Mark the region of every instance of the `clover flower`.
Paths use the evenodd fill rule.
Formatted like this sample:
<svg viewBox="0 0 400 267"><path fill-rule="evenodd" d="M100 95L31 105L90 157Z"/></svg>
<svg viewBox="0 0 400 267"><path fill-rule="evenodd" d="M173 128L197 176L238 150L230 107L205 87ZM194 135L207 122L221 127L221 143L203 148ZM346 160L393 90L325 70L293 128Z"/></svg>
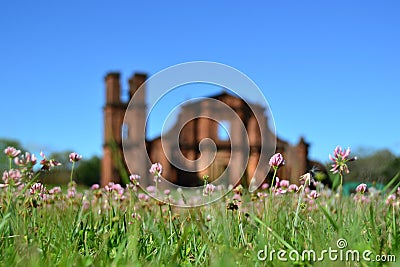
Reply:
<svg viewBox="0 0 400 267"><path fill-rule="evenodd" d="M261 199L264 198L265 198L269 195L267 193L263 192L257 192L257 197Z"/></svg>
<svg viewBox="0 0 400 267"><path fill-rule="evenodd" d="M146 186L146 191L150 193L152 193L156 192L156 187L151 185L147 187Z"/></svg>
<svg viewBox="0 0 400 267"><path fill-rule="evenodd" d="M279 186L283 188L288 188L290 184L291 183L287 180L282 180L279 182Z"/></svg>
<svg viewBox="0 0 400 267"><path fill-rule="evenodd" d="M139 184L139 180L141 179L141 176L137 174L131 174L129 178L132 183L132 184L137 185Z"/></svg>
<svg viewBox="0 0 400 267"><path fill-rule="evenodd" d="M394 194L392 194L388 196L385 202L387 205L394 205L396 200L396 195Z"/></svg>
<svg viewBox="0 0 400 267"><path fill-rule="evenodd" d="M287 190L279 187L280 188L276 188L276 186L273 190L274 194L277 195L283 195L287 193Z"/></svg>
<svg viewBox="0 0 400 267"><path fill-rule="evenodd" d="M43 152L40 152L40 154L43 158L40 162L40 163L42 166L41 170L48 171L53 167L62 165L61 164L61 163L53 159L48 160Z"/></svg>
<svg viewBox="0 0 400 267"><path fill-rule="evenodd" d="M363 194L365 193L367 189L367 185L364 183L361 184L356 187L356 192L359 193Z"/></svg>
<svg viewBox="0 0 400 267"><path fill-rule="evenodd" d="M158 182L161 182L161 179L160 179L162 171L162 165L159 163L154 163L149 170L149 171L153 176L154 174L154 181L157 185Z"/></svg>
<svg viewBox="0 0 400 267"><path fill-rule="evenodd" d="M138 195L138 199L143 201L146 202L149 200L149 196L143 193L139 193Z"/></svg>
<svg viewBox="0 0 400 267"><path fill-rule="evenodd" d="M370 198L363 194L356 194L353 199L357 202L361 203L365 203L366 204L370 203Z"/></svg>
<svg viewBox="0 0 400 267"><path fill-rule="evenodd" d="M35 165L37 161L36 156L35 158L34 154L30 154L29 152L26 152L25 155L21 155L21 157L15 157L14 159L14 163L19 166L26 166L31 167Z"/></svg>
<svg viewBox="0 0 400 267"><path fill-rule="evenodd" d="M21 176L22 178L20 171L17 169L12 169L8 171L4 171L2 178L2 179L6 185L13 185L17 186L21 184Z"/></svg>
<svg viewBox="0 0 400 267"><path fill-rule="evenodd" d="M288 188L288 191L291 192L296 192L300 189L299 188L296 184L290 184Z"/></svg>
<svg viewBox="0 0 400 267"><path fill-rule="evenodd" d="M100 185L98 184L94 184L91 186L91 190L98 190L100 187Z"/></svg>
<svg viewBox="0 0 400 267"><path fill-rule="evenodd" d="M108 184L104 186L104 189L108 192L112 192L114 183L113 182L109 182Z"/></svg>
<svg viewBox="0 0 400 267"><path fill-rule="evenodd" d="M316 199L321 195L319 194L318 194L316 190L312 190L308 195L308 198L312 199Z"/></svg>
<svg viewBox="0 0 400 267"><path fill-rule="evenodd" d="M162 172L162 165L159 163L154 163L149 170L150 173L156 176L160 176Z"/></svg>
<svg viewBox="0 0 400 267"><path fill-rule="evenodd" d="M71 198L69 199L75 198L75 197L77 193L76 187L74 186L70 187L69 187L67 191L67 198Z"/></svg>
<svg viewBox="0 0 400 267"><path fill-rule="evenodd" d="M117 183L115 185L115 182L112 186L112 190L117 192L121 192L122 191L123 193L124 189L119 183Z"/></svg>
<svg viewBox="0 0 400 267"><path fill-rule="evenodd" d="M284 159L281 153L277 153L275 154L270 158L269 163L270 166L277 170L280 166L284 165L285 163Z"/></svg>
<svg viewBox="0 0 400 267"><path fill-rule="evenodd" d="M69 154L69 158L70 162L77 162L82 159L82 155L77 154L76 152L73 152Z"/></svg>
<svg viewBox="0 0 400 267"><path fill-rule="evenodd" d="M216 187L212 184L208 184L204 187L203 191L203 195L206 196L210 195L215 191Z"/></svg>
<svg viewBox="0 0 400 267"><path fill-rule="evenodd" d="M58 194L62 193L61 187L57 186L49 190L49 194L52 195Z"/></svg>
<svg viewBox="0 0 400 267"><path fill-rule="evenodd" d="M343 150L341 146L337 146L334 151L334 156L329 155L330 160L333 162L331 171L335 174L340 172L340 173L344 172L349 173L349 170L347 164L348 162L353 161L357 159L357 157L349 158L350 152L350 148L347 148L347 150Z"/></svg>
<svg viewBox="0 0 400 267"><path fill-rule="evenodd" d="M8 156L6 157L13 158L14 158L18 156L21 152L21 150L17 150L16 148L10 146L8 147L4 150L4 153Z"/></svg>
<svg viewBox="0 0 400 267"><path fill-rule="evenodd" d="M264 190L268 189L269 185L268 183L264 183L261 185L261 189Z"/></svg>
<svg viewBox="0 0 400 267"><path fill-rule="evenodd" d="M44 185L38 182L38 183L33 184L30 189L29 192L31 195L38 196L41 198L43 198L46 192L46 189Z"/></svg>

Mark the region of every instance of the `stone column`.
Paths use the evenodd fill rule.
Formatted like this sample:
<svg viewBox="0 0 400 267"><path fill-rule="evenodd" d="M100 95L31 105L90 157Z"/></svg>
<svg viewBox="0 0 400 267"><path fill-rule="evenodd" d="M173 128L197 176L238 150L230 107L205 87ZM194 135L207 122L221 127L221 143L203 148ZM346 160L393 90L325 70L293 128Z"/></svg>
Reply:
<svg viewBox="0 0 400 267"><path fill-rule="evenodd" d="M101 184L104 185L110 182L119 182L119 175L113 160L112 146L115 145L120 144L121 138L121 131L120 110L122 104L120 98L120 73L108 73L105 78L106 92L106 103L103 110L104 114L103 153L101 181Z"/></svg>
<svg viewBox="0 0 400 267"><path fill-rule="evenodd" d="M144 82L145 82L147 77L146 74L136 73L129 81L129 94L131 98L125 117L125 123L128 130L127 140L124 140L124 152L126 156L127 163L129 170L132 174L139 174L143 179L143 184L149 176L148 169L149 171L150 165L148 159L148 153L146 149L146 131L145 127L146 123L146 104L145 100L146 90Z"/></svg>

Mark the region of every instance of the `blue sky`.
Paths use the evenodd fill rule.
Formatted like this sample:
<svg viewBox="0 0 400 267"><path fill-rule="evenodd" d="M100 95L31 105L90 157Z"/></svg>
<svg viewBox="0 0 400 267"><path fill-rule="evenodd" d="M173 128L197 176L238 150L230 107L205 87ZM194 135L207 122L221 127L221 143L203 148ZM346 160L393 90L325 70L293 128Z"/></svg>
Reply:
<svg viewBox="0 0 400 267"><path fill-rule="evenodd" d="M301 1L210 1L65 1L11 1L0 3L0 85L1 99L0 136L20 140L24 146L36 152L72 149L85 156L102 155L102 108L105 96L103 78L108 71L121 71L123 89L127 90L127 79L136 71L146 72L150 75L174 64L196 60L215 61L229 65L248 75L262 90L272 109L278 135L294 144L303 135L311 144L310 157L324 162L337 144L354 148L363 147L374 149L389 148L399 156L400 150L399 100L400 96L400 1ZM181 96L185 99L192 97L190 90Z"/></svg>

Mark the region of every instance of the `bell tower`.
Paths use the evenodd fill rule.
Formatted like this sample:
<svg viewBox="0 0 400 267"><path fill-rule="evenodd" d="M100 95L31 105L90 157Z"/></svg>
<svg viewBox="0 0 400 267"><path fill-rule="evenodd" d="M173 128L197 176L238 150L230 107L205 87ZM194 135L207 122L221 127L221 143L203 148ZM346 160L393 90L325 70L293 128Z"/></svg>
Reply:
<svg viewBox="0 0 400 267"><path fill-rule="evenodd" d="M114 161L113 150L117 149L119 154L122 141L121 134L124 113L126 105L121 102L120 93L121 93L120 78L120 74L116 72L112 72L105 75L106 99L106 103L103 109L104 115L104 131L103 136L104 140L103 147L103 157L101 171L101 183L103 186L111 182L119 182L120 180L118 170Z"/></svg>
<svg viewBox="0 0 400 267"><path fill-rule="evenodd" d="M131 172L135 174L138 174L144 178L148 173L149 166L147 158L147 152L145 148L146 144L146 137L145 139L146 131L146 119L147 109L145 100L146 94L145 82L147 78L147 75L143 73L135 73L129 80L129 95L131 102L127 109L125 125L127 131L124 142L125 143L124 152L128 160L136 159L132 162L127 163Z"/></svg>
<svg viewBox="0 0 400 267"><path fill-rule="evenodd" d="M135 73L132 78L128 80L129 90L129 96L130 100L134 95L136 100L139 104L134 106L132 111L133 121L127 125L123 125L125 114L128 104L121 101L121 96L120 73L116 72L110 72L105 76L106 98L106 103L103 109L104 114L103 153L103 157L101 171L101 185L103 186L111 182L120 183L121 179L118 167L125 166L122 148L122 138L129 138L129 143L133 146L138 146L138 142L145 139L143 131L135 131L135 129L144 129L146 117L145 90L138 90L147 78L147 74ZM143 168L138 171L146 170L146 164L138 159L138 168Z"/></svg>

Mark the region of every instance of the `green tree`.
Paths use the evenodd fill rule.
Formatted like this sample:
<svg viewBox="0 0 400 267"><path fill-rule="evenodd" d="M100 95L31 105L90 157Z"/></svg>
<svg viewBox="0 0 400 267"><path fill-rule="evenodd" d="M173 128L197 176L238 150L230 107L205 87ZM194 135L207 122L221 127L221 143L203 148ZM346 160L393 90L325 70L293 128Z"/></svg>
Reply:
<svg viewBox="0 0 400 267"><path fill-rule="evenodd" d="M69 160L69 155L72 151L63 151L59 152L55 152L50 154L47 158L56 160L63 165L53 168L50 172L45 172L41 175L41 179L44 183L51 184L67 184L69 180L72 164ZM77 162L76 162L73 176L73 180L79 184L90 186L95 183L99 183L100 179L100 174L101 160L98 156L94 156L89 159L83 159Z"/></svg>
<svg viewBox="0 0 400 267"><path fill-rule="evenodd" d="M67 184L69 180L70 174L71 169L72 165L69 161L69 154L72 152L69 150L65 150L67 151L62 151L50 153L49 155L46 155L46 158L51 159L53 159L61 163L61 165L53 168L48 172L43 172L40 177L40 178L43 183L57 185L63 184Z"/></svg>
<svg viewBox="0 0 400 267"><path fill-rule="evenodd" d="M345 175L345 181L355 181L359 182L363 181L368 182L376 182L385 184L391 180L400 170L400 158L396 158L396 156L389 150L385 149L372 152L368 152L365 150L361 150L353 154L358 156L357 160L349 164L350 173Z"/></svg>
<svg viewBox="0 0 400 267"><path fill-rule="evenodd" d="M48 155L45 156L50 159L54 159L62 164L62 165L56 168L59 170L63 170L70 171L72 166L72 165L69 160L69 154L73 152L70 150L65 150L67 151L54 152Z"/></svg>
<svg viewBox="0 0 400 267"><path fill-rule="evenodd" d="M19 141L11 139L4 138L0 138L0 168L1 174L4 170L8 170L9 166L9 159L4 153L4 149L8 147L9 146L15 147L17 149L21 150L21 152L25 152L25 150L22 146Z"/></svg>
<svg viewBox="0 0 400 267"><path fill-rule="evenodd" d="M92 184L99 183L100 179L101 160L98 156L94 156L87 160L82 160L78 162L78 165L76 171L77 182L81 184L85 184L86 185L91 186Z"/></svg>

